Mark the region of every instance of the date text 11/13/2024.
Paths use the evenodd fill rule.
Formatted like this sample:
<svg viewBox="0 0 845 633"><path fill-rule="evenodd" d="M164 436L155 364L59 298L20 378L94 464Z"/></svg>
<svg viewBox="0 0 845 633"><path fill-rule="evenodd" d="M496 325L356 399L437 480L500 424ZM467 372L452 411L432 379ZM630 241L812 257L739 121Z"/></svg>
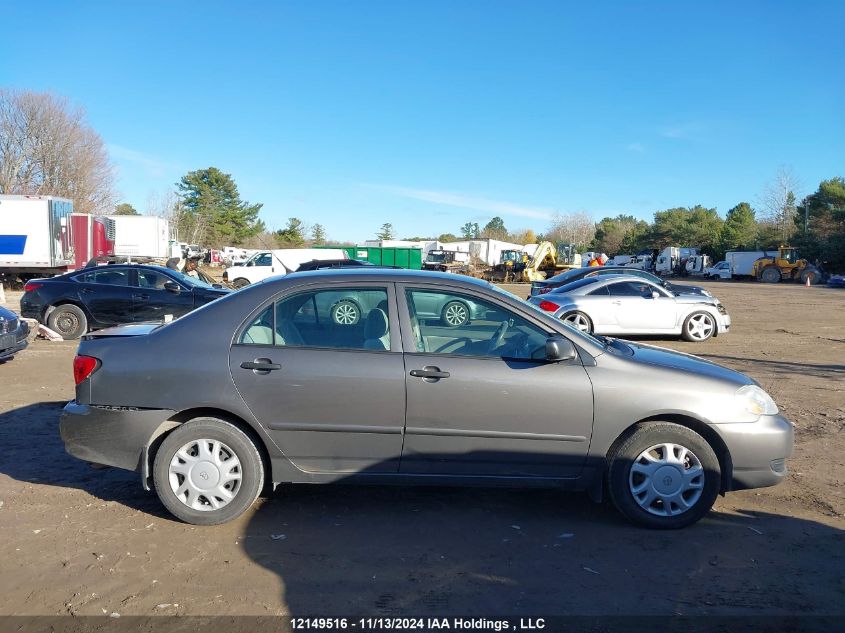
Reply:
<svg viewBox="0 0 845 633"><path fill-rule="evenodd" d="M290 622L292 630L299 631L351 630L368 631L392 630L419 631L448 630L471 631L541 630L545 628L545 620L541 618L520 618L515 622L504 620L482 618L440 617L364 617L360 618L316 617L293 617Z"/></svg>

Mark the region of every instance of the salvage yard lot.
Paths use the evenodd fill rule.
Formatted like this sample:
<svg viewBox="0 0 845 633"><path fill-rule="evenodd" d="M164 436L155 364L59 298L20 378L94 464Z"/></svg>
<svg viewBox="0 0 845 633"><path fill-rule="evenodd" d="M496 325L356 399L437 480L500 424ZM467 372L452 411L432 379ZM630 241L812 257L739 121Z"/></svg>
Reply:
<svg viewBox="0 0 845 633"><path fill-rule="evenodd" d="M0 604L0 614L177 614L414 615L454 613L483 615L624 614L840 614L845 603L845 294L842 290L745 283L703 283L726 305L734 323L731 333L702 344L653 339L648 342L695 354L746 373L762 384L796 426L796 449L788 481L779 487L734 493L718 500L713 511L698 524L677 532L656 532L630 526L608 504L594 505L586 496L543 491L323 486L278 488L232 523L206 529L172 520L152 493L143 492L137 475L116 470L95 470L64 453L57 428L59 408L73 395L71 363L76 343L37 341L15 359L0 366ZM527 285L507 287L525 297ZM13 310L20 293L9 294Z"/></svg>

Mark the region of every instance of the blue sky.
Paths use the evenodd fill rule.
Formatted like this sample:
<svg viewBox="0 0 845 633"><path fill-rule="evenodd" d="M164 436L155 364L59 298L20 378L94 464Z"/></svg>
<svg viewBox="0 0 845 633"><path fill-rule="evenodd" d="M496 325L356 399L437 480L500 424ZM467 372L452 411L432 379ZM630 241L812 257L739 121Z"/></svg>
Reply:
<svg viewBox="0 0 845 633"><path fill-rule="evenodd" d="M325 225L332 239L371 239L383 222L392 222L400 236L457 232L461 224L500 215L508 228L545 229L554 213L585 211L597 218L625 212L650 220L655 209L698 204L717 207L722 214L741 200L755 201L780 166L791 166L809 194L821 179L845 174L844 2L595 2L536 1L186 2L42 2L4 2L0 62L0 86L57 92L86 109L92 126L102 135L116 164L121 197L143 211L150 195L166 191L187 171L212 165L234 175L244 199L265 204L261 215L271 228L281 227L290 216Z"/></svg>

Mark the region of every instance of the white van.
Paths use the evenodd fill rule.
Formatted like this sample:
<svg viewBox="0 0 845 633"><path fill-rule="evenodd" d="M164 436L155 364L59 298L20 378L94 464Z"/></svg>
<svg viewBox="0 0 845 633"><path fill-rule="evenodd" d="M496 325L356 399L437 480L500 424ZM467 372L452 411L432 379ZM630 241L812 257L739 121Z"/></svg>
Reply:
<svg viewBox="0 0 845 633"><path fill-rule="evenodd" d="M341 249L303 249L259 250L241 264L228 267L223 274L223 282L230 282L235 288L241 288L269 277L284 275L295 271L301 264L314 260L347 259L345 251Z"/></svg>

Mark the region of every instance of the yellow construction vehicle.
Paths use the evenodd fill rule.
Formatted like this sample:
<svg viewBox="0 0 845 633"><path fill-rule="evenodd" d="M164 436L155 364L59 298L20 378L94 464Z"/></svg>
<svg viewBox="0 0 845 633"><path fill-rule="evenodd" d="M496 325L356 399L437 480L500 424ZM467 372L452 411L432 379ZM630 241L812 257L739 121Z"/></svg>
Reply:
<svg viewBox="0 0 845 633"><path fill-rule="evenodd" d="M766 255L756 260L753 266L753 276L759 281L767 283L777 283L782 280L805 283L809 280L811 284L822 283L824 275L823 271L805 259L800 259L796 248L787 246L780 246L776 255Z"/></svg>
<svg viewBox="0 0 845 633"><path fill-rule="evenodd" d="M577 253L575 245L560 242L556 244L548 241L543 241L538 246L530 260L523 271L522 280L527 282L543 280L563 270L574 268L580 268L582 263L580 254Z"/></svg>
<svg viewBox="0 0 845 633"><path fill-rule="evenodd" d="M521 250L515 249L501 250L499 262L484 274L484 278L493 281L508 283L510 281L516 281L522 277L522 272L525 268L529 260L528 256Z"/></svg>

